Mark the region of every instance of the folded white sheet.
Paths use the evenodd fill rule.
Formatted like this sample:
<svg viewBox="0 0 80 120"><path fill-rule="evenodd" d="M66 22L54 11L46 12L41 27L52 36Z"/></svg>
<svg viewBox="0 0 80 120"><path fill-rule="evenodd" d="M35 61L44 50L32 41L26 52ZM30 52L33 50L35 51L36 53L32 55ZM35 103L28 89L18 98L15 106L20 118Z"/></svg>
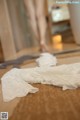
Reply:
<svg viewBox="0 0 80 120"><path fill-rule="evenodd" d="M15 68L6 73L1 79L2 85L3 99L6 103L7 102L17 97L21 97L27 95L29 93L34 93L38 91L38 88L33 87L28 83L36 83L47 84L61 87L64 89L62 90L71 89L75 89L79 87L80 87L80 63L74 63L76 64L63 65L52 67L39 67L31 68L21 69L17 69Z"/></svg>

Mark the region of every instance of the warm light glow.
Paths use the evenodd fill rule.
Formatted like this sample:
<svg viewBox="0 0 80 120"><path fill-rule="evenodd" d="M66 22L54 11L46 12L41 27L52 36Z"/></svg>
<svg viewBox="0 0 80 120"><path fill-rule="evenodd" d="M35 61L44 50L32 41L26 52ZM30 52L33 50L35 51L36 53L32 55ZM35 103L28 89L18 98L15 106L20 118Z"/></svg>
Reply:
<svg viewBox="0 0 80 120"><path fill-rule="evenodd" d="M52 37L53 47L55 50L63 50L63 49L62 36L60 35L56 35Z"/></svg>
<svg viewBox="0 0 80 120"><path fill-rule="evenodd" d="M53 48L56 50L63 50L63 46L62 43L58 43L60 44L54 44Z"/></svg>
<svg viewBox="0 0 80 120"><path fill-rule="evenodd" d="M62 41L62 36L60 35L56 35L52 37L52 39L53 43L61 43Z"/></svg>

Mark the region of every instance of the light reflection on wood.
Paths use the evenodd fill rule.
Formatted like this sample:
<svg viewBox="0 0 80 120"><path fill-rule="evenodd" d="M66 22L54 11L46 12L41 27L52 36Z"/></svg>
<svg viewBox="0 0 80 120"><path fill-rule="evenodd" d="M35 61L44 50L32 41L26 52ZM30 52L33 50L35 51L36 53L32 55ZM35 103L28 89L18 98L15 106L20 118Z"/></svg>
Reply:
<svg viewBox="0 0 80 120"><path fill-rule="evenodd" d="M53 48L56 50L61 50L59 51L63 50L63 49L62 36L60 35L56 35L52 37Z"/></svg>

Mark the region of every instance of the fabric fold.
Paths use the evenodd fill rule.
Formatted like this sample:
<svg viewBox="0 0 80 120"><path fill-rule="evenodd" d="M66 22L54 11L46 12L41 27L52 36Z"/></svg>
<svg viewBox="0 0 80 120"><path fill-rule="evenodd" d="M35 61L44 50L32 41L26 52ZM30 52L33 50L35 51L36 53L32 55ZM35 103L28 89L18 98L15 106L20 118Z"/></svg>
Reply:
<svg viewBox="0 0 80 120"><path fill-rule="evenodd" d="M74 63L76 64L62 65L61 65L53 67L38 67L22 69L17 69L15 68L11 70L4 75L3 76L1 79L2 87L3 99L6 103L7 102L17 97L21 97L25 96L29 93L34 93L38 91L39 89L32 86L30 84L34 83L38 83L52 85L60 87L62 87L63 90L70 89L75 89L79 87L80 87L80 63Z"/></svg>
<svg viewBox="0 0 80 120"><path fill-rule="evenodd" d="M38 91L38 88L36 88L32 86L26 82L21 78L19 73L20 73L19 69L15 69L17 68L13 69L8 72L3 76L1 80L2 86L3 100L6 102L8 102L12 100L17 97L21 97L25 96L29 93L34 93Z"/></svg>

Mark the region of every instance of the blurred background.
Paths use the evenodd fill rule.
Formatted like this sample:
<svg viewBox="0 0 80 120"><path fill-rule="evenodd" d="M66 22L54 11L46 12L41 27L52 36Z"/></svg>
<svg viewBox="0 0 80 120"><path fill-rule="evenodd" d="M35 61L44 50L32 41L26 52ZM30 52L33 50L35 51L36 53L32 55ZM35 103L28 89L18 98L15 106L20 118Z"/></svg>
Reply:
<svg viewBox="0 0 80 120"><path fill-rule="evenodd" d="M40 47L38 42L35 37L30 25L30 21L28 15L28 13L26 13L26 9L24 4L24 0L0 0L0 78L7 72L13 68L30 68L37 67L35 60L30 57L36 56L35 57L39 55L40 53ZM75 90L65 91L66 92L61 91L61 88L58 88L54 86L40 85L39 84L33 85L41 90L40 91L34 95L30 94L26 97L20 98L19 97L12 101L7 103L3 102L3 101L1 81L0 79L0 111L7 112L9 112L9 117L12 117L8 120L80 120L80 91L79 89ZM57 65L64 64L70 64L80 62L80 4L68 4L56 4L56 1L61 1L59 0L45 0L45 12L46 12L45 16L47 23L47 31L46 40L51 52L51 53L55 54L58 61ZM67 1L65 0L61 0L62 2ZM73 0L76 1L78 0ZM28 60L26 59L29 58Z"/></svg>
<svg viewBox="0 0 80 120"><path fill-rule="evenodd" d="M39 48L39 44L35 39L33 32L31 29L28 17L25 12L25 8L23 0L0 0L0 62L1 62L18 58L19 57L25 55L29 55L36 54L40 53ZM69 51L78 49L79 51L80 49L80 23L79 25L80 19L80 15L79 13L80 9L80 5L74 5L60 4L56 4L56 0L46 0L45 11L46 9L46 15L45 15L47 22L48 27L47 30L47 43L52 53L64 52L65 50Z"/></svg>

